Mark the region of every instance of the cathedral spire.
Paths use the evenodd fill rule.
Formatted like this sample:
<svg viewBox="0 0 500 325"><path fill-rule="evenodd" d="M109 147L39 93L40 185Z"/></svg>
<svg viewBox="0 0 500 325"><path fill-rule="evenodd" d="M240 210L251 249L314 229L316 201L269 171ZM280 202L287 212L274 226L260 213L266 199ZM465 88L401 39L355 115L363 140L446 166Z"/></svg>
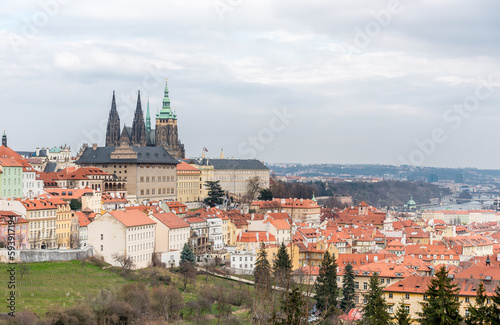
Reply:
<svg viewBox="0 0 500 325"><path fill-rule="evenodd" d="M7 146L7 137L4 129L4 133L2 137L2 146L8 147Z"/></svg>
<svg viewBox="0 0 500 325"><path fill-rule="evenodd" d="M151 124L150 111L149 98L148 96L147 107L146 124L146 129L147 135L149 135L151 131Z"/></svg>
<svg viewBox="0 0 500 325"><path fill-rule="evenodd" d="M144 117L142 109L140 94L140 91L138 91L138 96L136 109L133 122L131 139L132 141L132 145L144 147L146 146L147 142L145 123Z"/></svg>
<svg viewBox="0 0 500 325"><path fill-rule="evenodd" d="M120 120L118 112L116 108L115 91L113 91L112 102L108 120L106 136L106 142L105 147L111 147L118 146L120 137Z"/></svg>

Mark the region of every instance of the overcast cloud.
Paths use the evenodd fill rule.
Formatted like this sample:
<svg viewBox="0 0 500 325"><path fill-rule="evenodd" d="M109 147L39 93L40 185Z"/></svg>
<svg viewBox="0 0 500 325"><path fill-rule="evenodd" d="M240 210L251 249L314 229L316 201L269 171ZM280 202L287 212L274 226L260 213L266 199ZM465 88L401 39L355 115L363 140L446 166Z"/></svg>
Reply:
<svg viewBox="0 0 500 325"><path fill-rule="evenodd" d="M217 157L223 146L226 157L257 158L267 162L412 164L428 166L498 168L500 159L497 140L500 136L500 36L500 3L496 1L296 1L243 0L157 1L106 1L45 0L5 2L0 9L0 95L3 127L7 131L10 146L17 150L33 150L38 146L71 145L74 153L83 142L103 144L112 91L116 92L122 124L131 125L137 90L141 90L144 110L148 96L153 114L160 106L167 76L172 106L178 112L180 137L188 156L199 156L203 147L209 148L208 156ZM279 119L276 114L294 115ZM456 109L457 105L464 105L470 109Z"/></svg>

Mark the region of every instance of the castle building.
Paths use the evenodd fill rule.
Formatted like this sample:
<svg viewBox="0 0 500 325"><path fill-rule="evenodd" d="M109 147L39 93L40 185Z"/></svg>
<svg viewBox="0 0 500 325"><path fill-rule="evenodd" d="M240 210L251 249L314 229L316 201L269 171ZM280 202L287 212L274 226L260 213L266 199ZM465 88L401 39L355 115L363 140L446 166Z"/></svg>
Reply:
<svg viewBox="0 0 500 325"><path fill-rule="evenodd" d="M156 115L156 129L151 129L151 120L149 102L147 104L147 112L146 119L144 119L141 100L139 91L132 127L125 126L121 130L119 114L116 108L115 94L113 93L112 103L107 125L106 140L105 147L119 147L124 136L127 141L127 145L141 147L162 147L173 157L177 159L181 159L185 157L185 151L184 146L178 138L177 117L176 113L171 108L168 88L166 83L164 92L164 96L161 109Z"/></svg>

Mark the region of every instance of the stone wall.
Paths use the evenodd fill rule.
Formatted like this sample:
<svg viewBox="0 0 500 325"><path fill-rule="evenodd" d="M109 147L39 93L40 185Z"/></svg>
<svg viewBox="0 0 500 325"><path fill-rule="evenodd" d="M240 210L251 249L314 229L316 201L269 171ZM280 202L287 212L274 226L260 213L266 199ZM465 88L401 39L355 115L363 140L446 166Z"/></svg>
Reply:
<svg viewBox="0 0 500 325"><path fill-rule="evenodd" d="M25 262L29 263L34 262L44 262L65 261L82 259L94 256L93 248L92 246L88 246L82 249L62 250L50 250L46 249L32 250L15 250L15 260L10 262L16 263ZM0 262L4 263L9 262L8 257L8 249L0 249Z"/></svg>

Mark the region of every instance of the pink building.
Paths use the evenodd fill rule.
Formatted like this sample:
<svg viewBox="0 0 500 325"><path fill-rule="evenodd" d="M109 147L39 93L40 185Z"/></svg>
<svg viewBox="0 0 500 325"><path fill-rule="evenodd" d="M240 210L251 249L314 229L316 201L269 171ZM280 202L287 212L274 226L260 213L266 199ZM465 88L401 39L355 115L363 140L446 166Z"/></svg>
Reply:
<svg viewBox="0 0 500 325"><path fill-rule="evenodd" d="M15 213L11 211L0 211L0 245L3 245L3 247L7 247L8 242L9 230L9 221L13 219L14 225L15 237L15 241L14 245L16 250L19 249L29 249L28 238L28 221Z"/></svg>

